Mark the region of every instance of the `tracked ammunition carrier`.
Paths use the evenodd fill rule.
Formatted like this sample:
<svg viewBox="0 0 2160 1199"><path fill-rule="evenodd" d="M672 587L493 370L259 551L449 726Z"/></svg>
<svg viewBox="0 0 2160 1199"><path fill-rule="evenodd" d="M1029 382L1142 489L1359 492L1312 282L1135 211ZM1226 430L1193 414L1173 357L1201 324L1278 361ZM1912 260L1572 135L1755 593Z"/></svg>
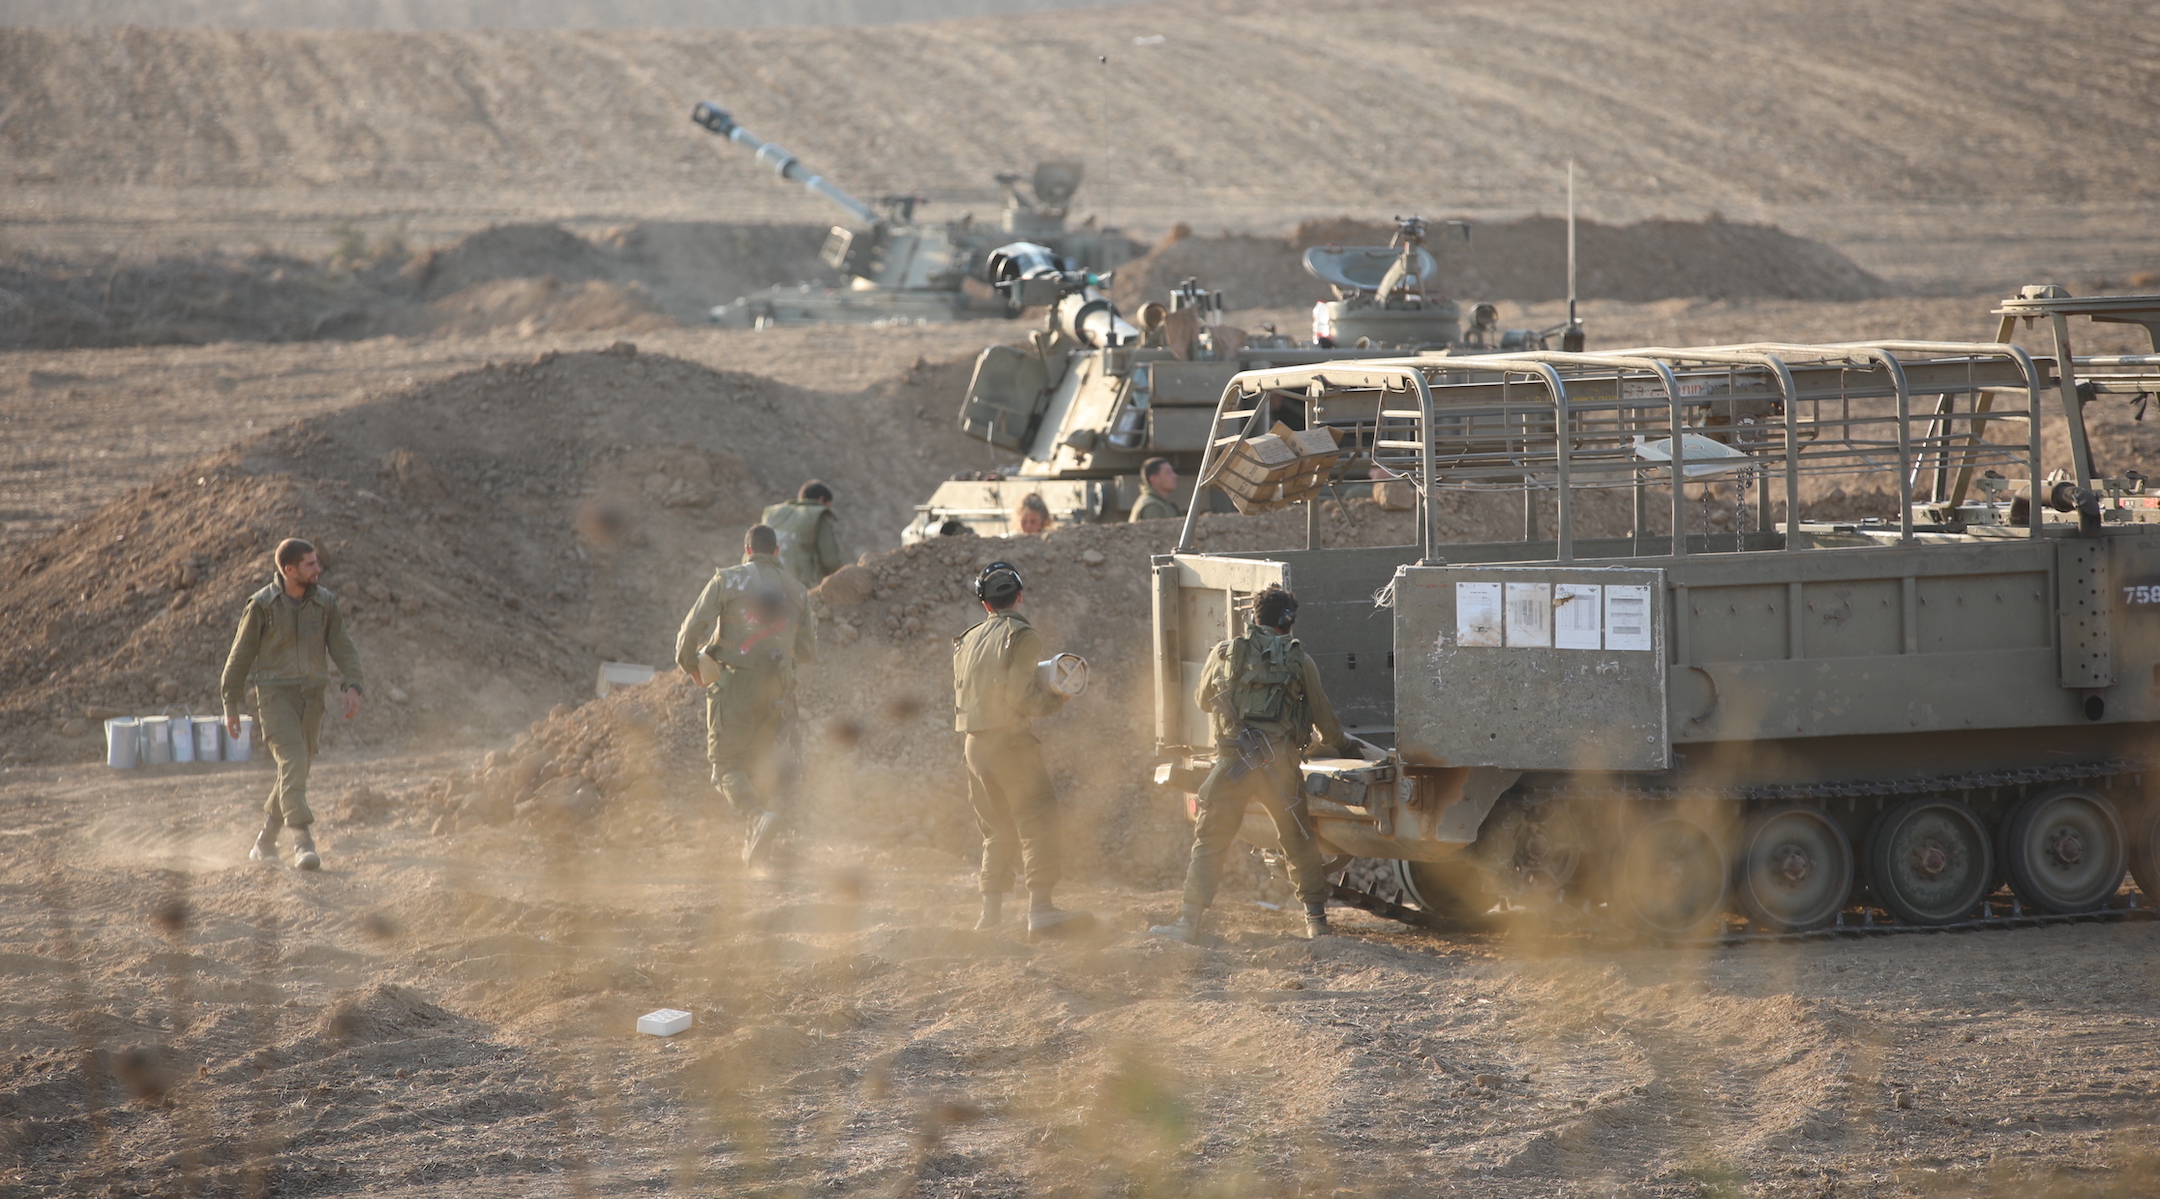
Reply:
<svg viewBox="0 0 2160 1199"><path fill-rule="evenodd" d="M1287 413L1338 441L1341 470L1387 469L1417 488L1419 544L1378 550L1319 546L1266 554L1171 553L1154 559L1154 675L1161 782L1190 793L1215 753L1193 692L1208 648L1244 628L1247 597L1273 582L1300 593L1300 636L1345 723L1370 743L1360 756L1304 764L1315 828L1339 861L1377 859L1353 899L1472 920L1498 907L1547 905L1671 939L1743 929L1784 935L1864 922L1926 928L2003 915L2091 913L2123 904L2126 868L2146 896L2160 895L2160 814L2145 775L2160 752L2160 501L2129 463L2096 463L2085 432L2085 406L2160 390L2160 296L2074 299L2051 287L2004 302L1995 342L1743 346L1337 362L1239 374L1214 408L1207 458L1227 458ZM1449 491L1519 492L1525 503L1525 541L1443 545L1435 517ZM1810 476L1862 482L1894 479L1895 518L1833 525L1792 520ZM2072 320L2142 323L2155 339L2148 356L2073 357ZM1594 488L1632 495L1632 527L1578 534L1578 511ZM1701 492L1714 488L1740 519L1701 528ZM2052 357L2011 344L2021 318L2051 334ZM1255 811L1244 836L1270 848L1273 825Z"/></svg>

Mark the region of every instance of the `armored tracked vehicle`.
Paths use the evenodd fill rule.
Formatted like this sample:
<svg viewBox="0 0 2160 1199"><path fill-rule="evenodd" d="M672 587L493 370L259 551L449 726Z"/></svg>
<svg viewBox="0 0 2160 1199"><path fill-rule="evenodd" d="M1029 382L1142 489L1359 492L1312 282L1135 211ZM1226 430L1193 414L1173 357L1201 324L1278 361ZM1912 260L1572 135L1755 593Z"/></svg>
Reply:
<svg viewBox="0 0 2160 1199"><path fill-rule="evenodd" d="M2126 868L2149 907L2160 893L2160 690L2160 498L2129 462L2096 463L2085 429L2087 405L2160 392L2160 295L2079 299L2044 286L2002 303L1994 342L1782 344L1335 362L1244 372L1225 387L1203 436L1214 477L1233 490L1252 477L1216 468L1290 411L1340 443L1321 467L1342 474L1378 463L1417 488L1419 543L1390 549L1299 548L1258 554L1193 554L1189 537L1153 563L1157 780L1190 796L1216 752L1192 692L1210 646L1245 629L1249 597L1273 582L1294 587L1302 601L1296 630L1346 725L1364 739L1355 757L1303 763L1313 825L1338 863L1371 858L1344 898L1418 919L1480 920L1498 907L1529 907L1666 939L1795 934L1867 924L1914 928L2089 914L2121 906ZM1479 490L1517 491L1540 517L1520 543L1441 544L1434 531L1444 495ZM1900 502L1894 520L1833 524L1799 521L1803 478L1889 477ZM2071 320L2143 324L2151 355L2075 357ZM1578 533L1578 509L1594 488L1632 493L1633 528ZM1695 493L1709 487L1752 498L1752 520L1697 531ZM2054 354L2037 357L2011 341L2015 321L2045 323ZM1242 835L1271 848L1272 823L1254 810Z"/></svg>
<svg viewBox="0 0 2160 1199"><path fill-rule="evenodd" d="M794 182L832 203L868 229L834 226L820 254L824 262L850 278L845 290L806 284L774 287L711 309L712 320L725 326L750 327L829 321L869 323L940 321L971 317L1012 317L1019 313L987 287L980 275L990 248L1020 237L1045 245L1088 270L1107 271L1141 252L1140 246L1114 229L1066 229L1066 217L1083 173L1078 162L1040 163L1031 178L1005 173L996 178L1007 194L1001 225L977 224L971 216L940 224L918 223L914 210L926 200L916 196L885 196L868 205L812 172L787 151L750 133L714 102L700 102L691 117L701 127L744 146L785 181Z"/></svg>
<svg viewBox="0 0 2160 1199"><path fill-rule="evenodd" d="M1138 470L1150 457L1168 458L1180 476L1179 503L1189 503L1208 440L1212 410L1230 379L1244 371L1334 360L1398 357L1407 351L1440 354L1486 353L1502 347L1544 348L1543 333L1498 330L1485 304L1467 337L1461 329L1456 303L1427 292L1435 267L1423 244L1425 221L1402 217L1394 246L1315 249L1306 258L1345 279L1337 291L1357 291L1356 279L1372 273L1370 295L1334 301L1362 343L1347 348L1324 336L1306 344L1270 329L1251 332L1226 326L1224 298L1187 278L1166 300L1141 306L1137 328L1121 317L1101 290L1103 275L1073 266L1046 247L1015 243L992 252L987 274L1015 306L1043 308L1046 322L1022 345L992 345L978 356L960 412L962 431L1023 458L1008 469L955 476L918 508L902 539L910 542L945 532L1009 535L1017 502L1038 493L1061 524L1122 519L1142 492Z"/></svg>

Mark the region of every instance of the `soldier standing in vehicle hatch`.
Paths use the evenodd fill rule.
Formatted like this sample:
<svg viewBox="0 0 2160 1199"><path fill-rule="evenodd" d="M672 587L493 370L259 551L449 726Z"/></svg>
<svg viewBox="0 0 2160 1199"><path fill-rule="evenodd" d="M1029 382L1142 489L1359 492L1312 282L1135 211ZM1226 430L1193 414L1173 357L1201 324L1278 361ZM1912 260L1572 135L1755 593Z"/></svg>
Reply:
<svg viewBox="0 0 2160 1199"><path fill-rule="evenodd" d="M1142 467L1143 494L1135 503L1128 517L1129 522L1136 523L1149 520L1175 518L1183 515L1173 499L1178 483L1178 475L1173 463L1168 458L1156 457L1147 460Z"/></svg>
<svg viewBox="0 0 2160 1199"><path fill-rule="evenodd" d="M1330 936L1325 906L1329 890L1301 784L1299 765L1316 729L1322 745L1344 745L1344 732L1324 692L1315 663L1290 634L1298 610L1294 593L1273 585L1254 598L1254 625L1244 636L1219 643L1208 655L1195 700L1208 712L1218 747L1216 761L1197 794L1199 807L1179 921L1150 929L1152 933L1188 942L1200 940L1204 914L1219 886L1223 858L1241 828L1249 801L1258 801L1274 820L1294 888L1303 904L1308 937Z"/></svg>
<svg viewBox="0 0 2160 1199"><path fill-rule="evenodd" d="M751 864L775 835L785 801L781 751L792 750L796 709L795 666L815 659L816 623L804 585L781 564L775 530L759 524L746 532L743 563L716 570L677 633L676 662L704 686L712 781L734 810L750 820L741 858Z"/></svg>
<svg viewBox="0 0 2160 1199"><path fill-rule="evenodd" d="M318 745L330 664L334 662L342 679L342 715L349 720L358 714L364 679L336 597L318 584L321 568L315 546L300 538L288 538L275 547L273 582L248 598L220 680L226 734L238 738L247 683L253 675L260 713L260 727L278 769L262 827L248 856L257 862L275 858L278 833L288 825L295 833L294 866L317 871L322 863L310 832L314 817L306 798L308 776Z"/></svg>
<svg viewBox="0 0 2160 1199"><path fill-rule="evenodd" d="M806 587L815 587L843 564L836 534L837 517L831 510L834 494L828 485L814 479L803 483L795 500L767 506L762 515L762 523L776 531L779 558L788 571Z"/></svg>
<svg viewBox="0 0 2160 1199"><path fill-rule="evenodd" d="M989 930L1001 921L1003 896L1011 884L1015 859L1019 859L1030 898L1029 935L1059 935L1077 931L1094 923L1089 913L1059 910L1052 904L1052 891L1060 876L1054 792L1030 721L1060 710L1069 698L1048 685L1036 669L1046 655L1039 632L1016 610L1024 591L1021 576L1011 564L999 560L983 568L973 589L987 617L953 640L956 729L965 734L964 756L969 776L969 795L983 839L980 884L982 908L976 929Z"/></svg>

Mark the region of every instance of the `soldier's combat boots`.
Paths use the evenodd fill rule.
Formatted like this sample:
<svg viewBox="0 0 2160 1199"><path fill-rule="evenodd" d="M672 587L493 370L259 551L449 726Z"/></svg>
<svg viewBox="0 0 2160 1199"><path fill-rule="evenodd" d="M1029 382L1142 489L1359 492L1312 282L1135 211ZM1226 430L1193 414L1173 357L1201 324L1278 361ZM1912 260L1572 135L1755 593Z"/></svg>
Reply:
<svg viewBox="0 0 2160 1199"><path fill-rule="evenodd" d="M991 930L1000 924L1002 919L1002 894L984 893L981 897L982 903L981 912L975 928L978 932Z"/></svg>
<svg viewBox="0 0 2160 1199"><path fill-rule="evenodd" d="M282 821L274 815L268 819L255 840L248 854L249 860L257 862L274 861L276 857L275 841L282 828Z"/></svg>
<svg viewBox="0 0 2160 1199"><path fill-rule="evenodd" d="M299 869L309 871L320 870L321 860L311 836L310 829L306 827L294 827L295 843L293 865Z"/></svg>
<svg viewBox="0 0 2160 1199"><path fill-rule="evenodd" d="M1314 939L1333 935L1326 913L1326 906L1324 902L1310 902L1305 905L1305 931L1307 938Z"/></svg>
<svg viewBox="0 0 2160 1199"><path fill-rule="evenodd" d="M1030 939L1077 935L1094 927L1095 919L1090 912L1058 910L1052 903L1048 892L1031 893L1027 923Z"/></svg>
<svg viewBox="0 0 2160 1199"><path fill-rule="evenodd" d="M1187 904L1182 907L1180 919L1174 924L1151 926L1149 931L1152 935L1161 936L1191 944L1197 944L1202 940L1205 909L1197 905Z"/></svg>
<svg viewBox="0 0 2160 1199"><path fill-rule="evenodd" d="M751 865L767 849L776 837L780 818L777 814L766 810L759 810L752 816L741 857L745 865Z"/></svg>

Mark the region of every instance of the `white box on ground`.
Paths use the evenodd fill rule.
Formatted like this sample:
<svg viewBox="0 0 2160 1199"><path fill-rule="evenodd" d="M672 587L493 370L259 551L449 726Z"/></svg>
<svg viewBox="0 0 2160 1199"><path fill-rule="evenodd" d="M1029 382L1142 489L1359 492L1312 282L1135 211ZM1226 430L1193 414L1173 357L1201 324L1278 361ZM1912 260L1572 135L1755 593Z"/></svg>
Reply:
<svg viewBox="0 0 2160 1199"><path fill-rule="evenodd" d="M691 1012L672 1009L658 1009L639 1018L635 1027L639 1033L665 1037L674 1035L691 1027L693 1020Z"/></svg>
<svg viewBox="0 0 2160 1199"><path fill-rule="evenodd" d="M615 662L603 662L600 666L596 689L596 697L605 698L617 687L636 686L651 680L657 674L653 666Z"/></svg>

